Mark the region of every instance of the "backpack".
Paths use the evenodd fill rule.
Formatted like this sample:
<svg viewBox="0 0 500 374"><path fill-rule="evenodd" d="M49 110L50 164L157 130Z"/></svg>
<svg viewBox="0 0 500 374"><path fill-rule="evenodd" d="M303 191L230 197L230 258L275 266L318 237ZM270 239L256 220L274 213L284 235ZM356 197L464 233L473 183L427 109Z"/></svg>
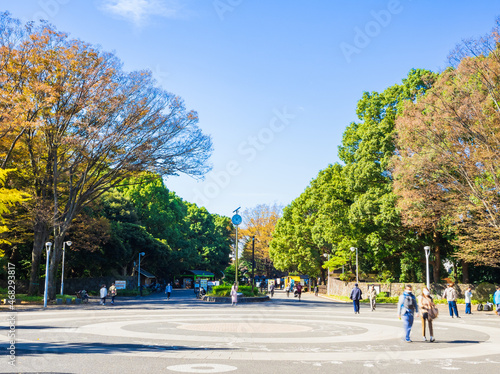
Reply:
<svg viewBox="0 0 500 374"><path fill-rule="evenodd" d="M403 305L406 309L412 312L414 311L416 307L415 304L415 300L412 295L407 294L404 298Z"/></svg>

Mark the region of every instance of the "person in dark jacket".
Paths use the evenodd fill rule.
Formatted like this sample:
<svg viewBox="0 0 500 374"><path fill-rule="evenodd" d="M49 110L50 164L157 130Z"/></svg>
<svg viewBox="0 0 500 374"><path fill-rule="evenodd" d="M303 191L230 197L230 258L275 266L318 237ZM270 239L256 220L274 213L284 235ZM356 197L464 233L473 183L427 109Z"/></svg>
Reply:
<svg viewBox="0 0 500 374"><path fill-rule="evenodd" d="M360 308L359 300L362 298L362 292L358 286L358 283L356 283L354 288L352 290L350 296L350 298L353 302L354 310L355 314L359 314Z"/></svg>

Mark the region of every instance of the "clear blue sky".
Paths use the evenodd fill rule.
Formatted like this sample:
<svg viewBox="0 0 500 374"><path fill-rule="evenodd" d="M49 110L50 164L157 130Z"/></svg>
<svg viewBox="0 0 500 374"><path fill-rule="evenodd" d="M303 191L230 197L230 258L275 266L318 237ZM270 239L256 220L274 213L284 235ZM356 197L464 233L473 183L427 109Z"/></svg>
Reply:
<svg viewBox="0 0 500 374"><path fill-rule="evenodd" d="M490 31L500 11L499 1L401 1L198 0L25 0L21 1L0 1L0 8L23 20L44 18L73 37L101 45L104 50L114 51L123 62L126 70L151 69L161 87L182 97L188 108L199 112L201 129L212 136L215 150L211 159L213 170L202 182L185 176L167 178L167 187L186 200L205 206L211 212L230 216L236 207L250 208L259 204L288 204L301 193L320 170L337 161L337 148L347 125L356 119L356 104L364 91L380 91L402 80L411 68L423 68L438 71L446 67L446 58L450 50L463 39L482 35Z"/></svg>

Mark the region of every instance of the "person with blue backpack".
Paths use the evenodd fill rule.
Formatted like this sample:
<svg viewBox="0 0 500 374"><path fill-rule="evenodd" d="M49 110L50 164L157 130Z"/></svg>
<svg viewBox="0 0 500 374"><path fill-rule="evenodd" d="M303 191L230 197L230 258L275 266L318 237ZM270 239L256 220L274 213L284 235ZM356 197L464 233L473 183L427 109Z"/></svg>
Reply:
<svg viewBox="0 0 500 374"><path fill-rule="evenodd" d="M497 285L497 289L493 296L493 301L496 306L496 314L500 316L500 285Z"/></svg>
<svg viewBox="0 0 500 374"><path fill-rule="evenodd" d="M404 340L407 342L411 342L410 336L415 314L418 318L418 307L416 297L412 294L412 285L406 285L403 294L399 297L397 309L398 311L398 318L403 320L403 326L405 334Z"/></svg>

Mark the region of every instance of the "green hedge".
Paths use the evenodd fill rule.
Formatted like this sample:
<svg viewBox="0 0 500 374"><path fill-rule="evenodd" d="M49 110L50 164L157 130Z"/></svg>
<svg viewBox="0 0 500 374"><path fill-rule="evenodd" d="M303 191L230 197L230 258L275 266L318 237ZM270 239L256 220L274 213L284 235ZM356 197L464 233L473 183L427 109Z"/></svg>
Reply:
<svg viewBox="0 0 500 374"><path fill-rule="evenodd" d="M208 295L212 296L225 297L229 297L230 295L232 285L219 285L221 286L217 286L213 287L211 293ZM252 287L250 286L239 286L237 291L243 294L243 296L250 297L259 296L258 288L254 287L253 293L252 291Z"/></svg>

